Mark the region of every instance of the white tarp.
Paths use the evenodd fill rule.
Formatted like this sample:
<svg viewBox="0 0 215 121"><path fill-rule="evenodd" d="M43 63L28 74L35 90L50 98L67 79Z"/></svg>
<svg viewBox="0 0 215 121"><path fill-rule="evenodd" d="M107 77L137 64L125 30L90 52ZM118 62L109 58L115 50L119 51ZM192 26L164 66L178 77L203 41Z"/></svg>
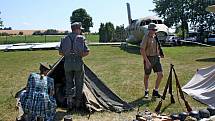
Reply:
<svg viewBox="0 0 215 121"><path fill-rule="evenodd" d="M182 87L182 90L189 95L201 102L209 106L211 106L215 107L215 65L212 66L207 68L205 68L199 69L193 77L186 85Z"/></svg>

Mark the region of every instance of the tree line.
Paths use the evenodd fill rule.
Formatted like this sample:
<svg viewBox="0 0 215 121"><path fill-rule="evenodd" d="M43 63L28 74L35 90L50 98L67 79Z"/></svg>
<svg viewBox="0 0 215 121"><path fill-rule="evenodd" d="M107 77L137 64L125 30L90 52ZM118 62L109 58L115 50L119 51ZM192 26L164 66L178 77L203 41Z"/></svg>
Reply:
<svg viewBox="0 0 215 121"><path fill-rule="evenodd" d="M43 32L38 30L38 31L33 32L33 35L66 35L70 32L68 31L60 32L57 30L53 29L49 29Z"/></svg>
<svg viewBox="0 0 215 121"><path fill-rule="evenodd" d="M126 37L126 32L124 26L125 25L118 26L117 25L115 29L114 25L110 22L109 22L105 23L106 24L102 23L100 24L99 33L99 42L120 42L125 41Z"/></svg>
<svg viewBox="0 0 215 121"><path fill-rule="evenodd" d="M214 13L208 12L204 9L209 6L215 4L215 1L213 0L153 0L154 5L155 3L155 8L151 11L153 11L159 15L160 18L161 16L164 20L164 24L168 26L168 27L175 26L177 31L181 30L182 31L182 35L183 39L185 37L187 32L189 32L189 29L192 29L202 34L206 31L208 31L215 32L214 30L215 26L215 18L214 20L215 15Z"/></svg>
<svg viewBox="0 0 215 121"><path fill-rule="evenodd" d="M206 31L211 31L215 32L215 18L214 20L215 14L213 13L208 12L204 9L210 5L215 4L215 0L153 0L155 7L152 11L156 13L160 17L164 19L164 24L168 26L169 27L175 26L176 28L176 32L180 33L181 32L182 34L183 39L189 31L189 29L192 29L202 34ZM115 29L114 26L111 22L106 22L108 23L101 23L99 30L100 42L104 42L117 41L116 37L117 38L119 39L123 38L122 33L126 35L124 25L122 26L118 26L117 25ZM70 21L71 23L76 22L82 22L82 25L84 29L84 32L90 32L90 27L93 27L92 17L88 14L86 10L82 8L78 8L80 9L77 9L72 12L72 16L70 16ZM38 31L34 33L34 35L49 34L68 34L68 30L63 33L59 33L55 30L51 29L44 32ZM0 27L4 25L3 24L0 17Z"/></svg>

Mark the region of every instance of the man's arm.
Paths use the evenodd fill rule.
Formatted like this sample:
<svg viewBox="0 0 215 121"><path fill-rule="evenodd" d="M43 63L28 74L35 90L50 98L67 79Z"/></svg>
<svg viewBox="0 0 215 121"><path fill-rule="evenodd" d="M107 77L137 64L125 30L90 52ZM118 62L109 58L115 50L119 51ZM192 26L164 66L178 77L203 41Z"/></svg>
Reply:
<svg viewBox="0 0 215 121"><path fill-rule="evenodd" d="M143 58L143 64L145 60L146 68L150 68L151 66L151 64L146 55L144 48L141 48L140 51Z"/></svg>
<svg viewBox="0 0 215 121"><path fill-rule="evenodd" d="M59 55L63 56L65 55L61 52L59 52Z"/></svg>
<svg viewBox="0 0 215 121"><path fill-rule="evenodd" d="M85 57L85 56L89 55L89 51L85 52L83 52L81 53L81 57Z"/></svg>
<svg viewBox="0 0 215 121"><path fill-rule="evenodd" d="M148 68L150 68L151 64L147 57L145 50L145 49L147 45L147 40L144 36L144 38L141 43L140 48L140 52L142 56L143 60L143 64L144 62L145 61L147 69Z"/></svg>
<svg viewBox="0 0 215 121"><path fill-rule="evenodd" d="M89 55L89 51L90 51L89 47L87 45L87 40L84 38L86 37L83 38L84 46L83 44L84 48L83 46L84 51L81 53L81 57L85 57L85 56Z"/></svg>
<svg viewBox="0 0 215 121"><path fill-rule="evenodd" d="M63 40L66 38L64 36L62 39L61 37L60 43L59 50L58 48L59 54L59 55L64 56L63 51L63 46L62 48L63 44Z"/></svg>

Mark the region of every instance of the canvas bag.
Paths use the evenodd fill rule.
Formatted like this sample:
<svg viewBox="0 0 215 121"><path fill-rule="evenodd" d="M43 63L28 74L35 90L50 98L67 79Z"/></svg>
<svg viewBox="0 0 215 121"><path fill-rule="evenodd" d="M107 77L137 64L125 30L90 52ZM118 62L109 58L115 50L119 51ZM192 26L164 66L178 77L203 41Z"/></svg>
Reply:
<svg viewBox="0 0 215 121"><path fill-rule="evenodd" d="M81 56L76 53L68 55L65 56L65 61L64 68L65 66L65 71L81 71L83 68L83 61ZM73 38L70 36L68 36L71 41L71 51L74 51L74 46L73 48L74 42L75 40L76 42L76 36L73 37Z"/></svg>

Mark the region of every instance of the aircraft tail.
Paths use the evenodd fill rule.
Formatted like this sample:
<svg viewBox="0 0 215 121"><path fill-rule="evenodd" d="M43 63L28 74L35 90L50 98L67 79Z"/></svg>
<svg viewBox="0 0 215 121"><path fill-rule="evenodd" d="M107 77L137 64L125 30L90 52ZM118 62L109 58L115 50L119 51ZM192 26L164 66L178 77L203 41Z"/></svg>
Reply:
<svg viewBox="0 0 215 121"><path fill-rule="evenodd" d="M129 3L125 3L127 4L127 10L128 18L129 26L131 24L132 20L131 15L130 4Z"/></svg>

